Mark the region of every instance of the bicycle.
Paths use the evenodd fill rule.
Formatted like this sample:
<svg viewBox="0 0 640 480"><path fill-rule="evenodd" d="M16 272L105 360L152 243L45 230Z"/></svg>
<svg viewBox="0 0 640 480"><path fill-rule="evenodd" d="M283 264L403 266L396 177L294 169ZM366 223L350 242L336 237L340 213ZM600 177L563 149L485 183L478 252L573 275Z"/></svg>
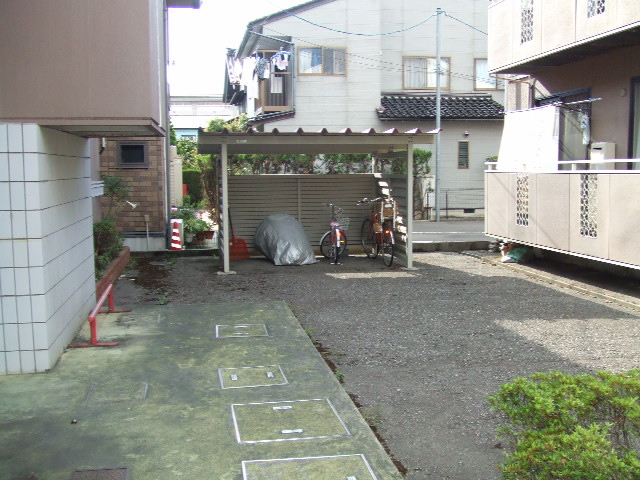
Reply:
<svg viewBox="0 0 640 480"><path fill-rule="evenodd" d="M363 249L368 258L376 258L380 254L385 265L390 267L393 263L394 257L395 241L393 232L395 228L396 214L396 201L390 198L386 199L382 197L372 199L364 198L356 203L360 205L367 203L371 204L370 213L370 217L365 219L362 224L361 231L361 240Z"/></svg>
<svg viewBox="0 0 640 480"><path fill-rule="evenodd" d="M346 249L347 243L347 237L345 232L348 228L349 221L349 217L345 217L341 215L343 210L341 207L330 203L323 204L331 209L330 230L324 234L320 241L320 251L323 256L332 260L331 264L339 264L339 259Z"/></svg>

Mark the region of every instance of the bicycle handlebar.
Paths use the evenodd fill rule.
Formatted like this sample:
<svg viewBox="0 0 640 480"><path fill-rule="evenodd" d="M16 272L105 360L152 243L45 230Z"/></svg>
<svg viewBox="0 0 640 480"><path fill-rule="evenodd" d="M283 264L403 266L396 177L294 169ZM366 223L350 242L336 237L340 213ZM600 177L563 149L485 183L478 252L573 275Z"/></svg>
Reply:
<svg viewBox="0 0 640 480"><path fill-rule="evenodd" d="M384 198L383 197L379 197L374 199L369 199L366 197L358 201L356 205L360 205L364 203L371 203L384 200Z"/></svg>

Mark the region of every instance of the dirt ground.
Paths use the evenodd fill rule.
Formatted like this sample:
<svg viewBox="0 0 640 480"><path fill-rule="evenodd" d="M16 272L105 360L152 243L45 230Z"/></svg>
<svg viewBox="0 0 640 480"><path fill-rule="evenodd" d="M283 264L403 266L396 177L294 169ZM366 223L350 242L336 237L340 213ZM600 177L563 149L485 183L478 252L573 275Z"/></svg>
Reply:
<svg viewBox="0 0 640 480"><path fill-rule="evenodd" d="M384 266L381 260L370 260L363 256L349 256L336 266L323 259L315 265L278 267L261 258L231 263L236 275L221 275L217 260L211 256L135 258L131 269L116 283L115 298L118 305L183 303L250 302L268 300L285 300L309 335L315 340L360 411L377 432L398 467L409 480L476 479L494 480L500 478L497 468L505 454L494 432L501 419L489 409L486 398L507 381L541 371L560 370L570 373L593 372L599 369L623 370L640 367L640 308L630 304L639 300L638 282L564 267L557 270L545 262L516 269L487 262L468 254L435 252L415 254L415 270Z"/></svg>

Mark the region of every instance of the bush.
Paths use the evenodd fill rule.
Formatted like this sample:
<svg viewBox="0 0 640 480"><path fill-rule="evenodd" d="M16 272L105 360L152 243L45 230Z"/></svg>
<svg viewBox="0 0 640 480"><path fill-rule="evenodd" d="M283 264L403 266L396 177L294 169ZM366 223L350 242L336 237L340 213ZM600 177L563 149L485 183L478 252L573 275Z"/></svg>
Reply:
<svg viewBox="0 0 640 480"><path fill-rule="evenodd" d="M111 261L118 256L123 247L123 241L122 234L116 229L115 218L108 216L102 220L93 224L94 246L94 256L96 275L97 279L101 278Z"/></svg>
<svg viewBox="0 0 640 480"><path fill-rule="evenodd" d="M183 181L187 186L188 196L196 203L203 201L202 176L200 172L201 171L189 169L185 169L183 172Z"/></svg>
<svg viewBox="0 0 640 480"><path fill-rule="evenodd" d="M521 377L501 386L500 390L488 399L493 410L503 413L508 423L498 428L499 437L506 443L507 461L500 467L504 478L510 480L628 480L640 478L640 461L638 454L640 447L640 369L621 373L599 372L594 376L585 374L573 376L559 372L539 373L527 378Z"/></svg>

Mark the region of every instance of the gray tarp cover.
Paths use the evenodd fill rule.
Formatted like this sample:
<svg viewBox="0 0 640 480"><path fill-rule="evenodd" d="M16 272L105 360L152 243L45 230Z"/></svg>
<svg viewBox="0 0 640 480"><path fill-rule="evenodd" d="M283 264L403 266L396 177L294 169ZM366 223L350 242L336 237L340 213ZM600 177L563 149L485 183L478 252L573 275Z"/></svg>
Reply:
<svg viewBox="0 0 640 480"><path fill-rule="evenodd" d="M276 265L302 265L317 263L315 254L300 222L289 214L274 214L265 218L256 229L255 238L255 245L262 253Z"/></svg>

